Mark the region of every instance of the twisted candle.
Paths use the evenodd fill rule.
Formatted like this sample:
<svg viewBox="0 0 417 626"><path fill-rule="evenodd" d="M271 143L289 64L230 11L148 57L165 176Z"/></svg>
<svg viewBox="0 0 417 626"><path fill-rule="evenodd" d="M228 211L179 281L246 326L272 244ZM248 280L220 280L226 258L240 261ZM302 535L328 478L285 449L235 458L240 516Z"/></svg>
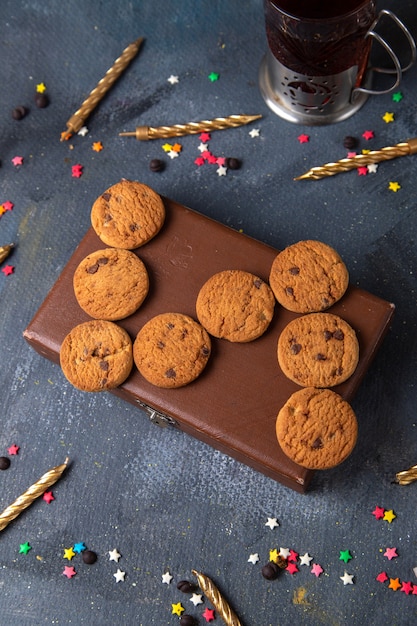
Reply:
<svg viewBox="0 0 417 626"><path fill-rule="evenodd" d="M328 163L322 166L314 167L305 173L293 179L300 180L306 179L315 180L356 169L361 166L365 166L369 164L376 163L392 159L417 153L417 137L404 142L399 143L393 146L385 147L379 150L371 151L366 154L362 154L349 158L345 158L333 163Z"/></svg>
<svg viewBox="0 0 417 626"><path fill-rule="evenodd" d="M68 456L64 463L51 469L42 476L37 482L32 485L20 496L0 514L0 532L37 498L45 493L48 488L57 482L67 467L69 460Z"/></svg>
<svg viewBox="0 0 417 626"><path fill-rule="evenodd" d="M192 570L193 575L197 578L199 586L208 599L210 600L219 614L228 626L242 626L240 620L209 577L195 570Z"/></svg>
<svg viewBox="0 0 417 626"><path fill-rule="evenodd" d="M135 41L126 47L120 57L118 57L112 66L85 100L80 107L66 123L67 129L61 136L61 140L67 140L74 133L79 131L87 118L101 100L117 79L123 72L136 55L144 39L140 38Z"/></svg>
<svg viewBox="0 0 417 626"><path fill-rule="evenodd" d="M401 485L407 485L413 482L417 481L417 464L408 469L397 473L396 476L396 482Z"/></svg>
<svg viewBox="0 0 417 626"><path fill-rule="evenodd" d="M181 136L198 133L237 127L247 124L262 117L262 115L232 115L227 117L220 117L209 120L204 120L196 122L166 126L153 127L149 126L139 126L133 131L119 133L119 136L132 136L139 140L147 140L159 138L165 138Z"/></svg>
<svg viewBox="0 0 417 626"><path fill-rule="evenodd" d="M8 244L3 246L0 246L0 265L8 257L11 251L14 246L13 242L12 244Z"/></svg>

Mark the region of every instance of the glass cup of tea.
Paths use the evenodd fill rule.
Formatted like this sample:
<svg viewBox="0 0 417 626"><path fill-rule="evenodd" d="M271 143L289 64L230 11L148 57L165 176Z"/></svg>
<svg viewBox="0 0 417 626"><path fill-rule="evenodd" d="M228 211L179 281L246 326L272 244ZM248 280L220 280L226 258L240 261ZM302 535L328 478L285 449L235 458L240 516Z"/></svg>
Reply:
<svg viewBox="0 0 417 626"><path fill-rule="evenodd" d="M384 9L377 13L376 0L264 0L264 11L268 49L260 67L259 82L261 93L268 106L278 115L288 121L308 125L320 125L334 123L348 118L361 108L369 96L389 93L397 89L402 77L402 73L412 66L416 58L416 45L412 36L401 20L389 10ZM405 37L410 49L410 62L403 68L393 49L375 29L382 18L391 20ZM391 60L387 68L370 66L371 47L374 42L381 46ZM372 89L372 79L375 72L394 75L390 87L379 90Z"/></svg>

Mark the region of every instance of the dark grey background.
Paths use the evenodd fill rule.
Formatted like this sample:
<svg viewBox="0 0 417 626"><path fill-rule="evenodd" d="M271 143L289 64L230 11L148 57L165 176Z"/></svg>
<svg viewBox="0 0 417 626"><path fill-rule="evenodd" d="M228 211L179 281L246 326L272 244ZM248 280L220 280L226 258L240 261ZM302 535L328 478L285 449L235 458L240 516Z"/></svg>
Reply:
<svg viewBox="0 0 417 626"><path fill-rule="evenodd" d="M352 119L327 127L301 127L281 120L268 110L259 93L256 76L266 45L261 0L101 1L81 0L29 2L1 0L0 128L1 202L12 200L15 209L0 218L0 245L14 240L17 248L7 262L16 266L13 276L0 275L0 391L1 405L0 456L14 443L21 447L9 470L1 472L0 507L4 508L49 468L71 457L71 467L53 489L55 502L37 501L0 535L0 624L178 624L170 604L179 602L202 623L205 604L195 607L175 586L195 568L208 573L225 594L246 626L377 624L413 624L417 618L416 598L375 581L378 572L416 584L415 485L402 487L392 483L395 473L417 463L416 393L416 155L381 164L376 175L360 176L354 172L315 182L294 182L292 178L314 165L344 157L343 137L350 134L360 138L360 149L388 146L416 135L416 66L403 77L401 103L394 103L390 95L371 98ZM297 494L178 431L154 427L143 412L109 395L85 395L69 386L58 367L38 356L21 335L89 225L90 207L96 196L122 177L144 181L160 193L280 249L300 239L317 238L334 246L345 260L353 283L397 305L393 324L353 403L360 423L359 444L350 459L336 469L316 475L307 495ZM210 148L216 155L240 157L243 167L219 178L215 166L196 167L198 136L181 137L182 154L171 161L162 150L163 141L140 143L117 135L140 124L158 125L242 113L263 113L259 124L212 134ZM88 120L89 135L59 142L66 122L127 44L141 35L147 39L137 58ZM271 550L282 546L310 553L325 571L318 579L303 566L294 577L285 572L277 582L267 582L259 573ZM80 541L99 554L97 564L87 567L78 556L70 563L63 558L63 550ZM416 35L416 8L413 0L386 1L383 6L394 9ZM34 103L35 87L44 81L51 105L39 110ZM397 517L390 525L371 516L376 505L395 510ZM164 158L166 170L156 175L149 170L150 158ZM13 108L22 104L31 110L20 123L11 118ZM79 162L85 167L81 179L71 177L71 166ZM399 557L389 562L383 555L386 548L396 546ZM345 570L354 575L355 585L344 586L340 578ZM74 565L77 575L69 581L62 574L65 565ZM339 558L339 551L349 549L353 557L346 566ZM277 517L281 526L271 531L265 524L268 517ZM114 547L123 555L117 565L107 558ZM118 566L127 574L124 582L116 583L113 576ZM375 131L375 139L367 143L360 136L367 128ZM381 116L387 111L395 112L395 123L386 124ZM169 587L160 578L168 569L175 578ZM22 154L25 163L16 169L10 159ZM33 550L19 555L19 545L28 541ZM387 189L391 180L402 185L397 194ZM255 551L261 559L255 566L246 561ZM92 151L93 141L103 142L103 152ZM301 145L296 137L308 133L311 141ZM172 73L180 78L175 86L166 81ZM207 80L212 70L221 76L217 82ZM258 138L248 136L253 126L261 131ZM403 41L392 33L396 47Z"/></svg>

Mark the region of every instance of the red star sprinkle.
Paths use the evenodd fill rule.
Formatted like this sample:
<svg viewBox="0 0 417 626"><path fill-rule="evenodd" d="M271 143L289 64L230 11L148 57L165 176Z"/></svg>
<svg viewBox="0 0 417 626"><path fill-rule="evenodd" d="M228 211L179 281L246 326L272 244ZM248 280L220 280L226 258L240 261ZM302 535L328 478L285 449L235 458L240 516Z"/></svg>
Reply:
<svg viewBox="0 0 417 626"><path fill-rule="evenodd" d="M204 158L202 159L208 160L212 155L212 153L210 151L206 150L202 152L201 155Z"/></svg>
<svg viewBox="0 0 417 626"><path fill-rule="evenodd" d="M12 162L14 166L18 166L23 164L23 157L21 156L16 156L10 161Z"/></svg>
<svg viewBox="0 0 417 626"><path fill-rule="evenodd" d="M290 572L293 576L296 572L300 571L295 563L288 563L287 567L285 569Z"/></svg>
<svg viewBox="0 0 417 626"><path fill-rule="evenodd" d="M324 571L322 567L318 564L313 564L313 566L311 570L311 573L315 575L317 577L319 577L322 572Z"/></svg>
<svg viewBox="0 0 417 626"><path fill-rule="evenodd" d="M297 138L300 144L307 143L309 142L309 135L305 134L302 134L297 137L299 138Z"/></svg>
<svg viewBox="0 0 417 626"><path fill-rule="evenodd" d="M371 130L367 130L361 135L365 138L363 139L369 140L373 138L374 138L374 132Z"/></svg>
<svg viewBox="0 0 417 626"><path fill-rule="evenodd" d="M381 507L377 506L376 505L374 512L373 510L372 515L374 515L377 520L382 519L383 519L384 513L385 513L385 509Z"/></svg>
<svg viewBox="0 0 417 626"><path fill-rule="evenodd" d="M7 449L9 455L17 455L20 448L15 444L14 444Z"/></svg>
<svg viewBox="0 0 417 626"><path fill-rule="evenodd" d="M65 566L64 568L63 575L70 579L77 574L73 566Z"/></svg>
<svg viewBox="0 0 417 626"><path fill-rule="evenodd" d="M4 202L2 205L5 211L11 211L13 209L14 205L11 201L7 200L9 201Z"/></svg>
<svg viewBox="0 0 417 626"><path fill-rule="evenodd" d="M403 582L401 587L400 591L402 591L408 595L414 591L414 586L412 583L408 581L409 582Z"/></svg>
<svg viewBox="0 0 417 626"><path fill-rule="evenodd" d="M43 495L43 500L49 504L55 499L53 495L52 491L46 491Z"/></svg>
<svg viewBox="0 0 417 626"><path fill-rule="evenodd" d="M79 164L76 164L72 166L72 177L80 178L82 176L83 172L83 165Z"/></svg>
<svg viewBox="0 0 417 626"><path fill-rule="evenodd" d="M207 607L202 615L205 618L206 622L214 621L215 617L214 612L214 610L208 608Z"/></svg>
<svg viewBox="0 0 417 626"><path fill-rule="evenodd" d="M296 562L299 555L298 554L298 553L291 549L290 551L290 555L288 557L288 561L291 561Z"/></svg>
<svg viewBox="0 0 417 626"><path fill-rule="evenodd" d="M367 166L361 166L357 168L357 171L359 176L363 176L367 175L368 171L368 170Z"/></svg>
<svg viewBox="0 0 417 626"><path fill-rule="evenodd" d="M200 167L200 166L204 165L205 160L204 159L201 155L200 157L197 157L194 161L194 163Z"/></svg>
<svg viewBox="0 0 417 626"><path fill-rule="evenodd" d="M417 585L414 585L412 593L412 595L417 595Z"/></svg>
<svg viewBox="0 0 417 626"><path fill-rule="evenodd" d="M6 265L1 271L7 276L13 274L14 270L14 266L10 265Z"/></svg>
<svg viewBox="0 0 417 626"><path fill-rule="evenodd" d="M377 575L376 579L377 581L382 583L386 582L387 579L388 581L388 577L386 573L387 572L381 572L381 573Z"/></svg>
<svg viewBox="0 0 417 626"><path fill-rule="evenodd" d="M199 137L202 142L205 143L211 139L210 133L203 132Z"/></svg>

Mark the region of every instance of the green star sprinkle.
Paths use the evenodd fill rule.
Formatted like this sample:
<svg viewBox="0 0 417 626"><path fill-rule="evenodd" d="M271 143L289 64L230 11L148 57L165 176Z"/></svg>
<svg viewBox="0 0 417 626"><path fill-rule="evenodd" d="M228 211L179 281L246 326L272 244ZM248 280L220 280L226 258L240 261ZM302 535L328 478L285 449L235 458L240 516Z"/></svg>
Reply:
<svg viewBox="0 0 417 626"><path fill-rule="evenodd" d="M211 72L208 76L209 80L212 82L214 82L218 80L219 78L219 74L214 72Z"/></svg>
<svg viewBox="0 0 417 626"><path fill-rule="evenodd" d="M403 95L402 92L394 92L392 96L392 100L395 102L399 102L403 99Z"/></svg>
<svg viewBox="0 0 417 626"><path fill-rule="evenodd" d="M20 544L19 553L20 554L26 554L32 549L29 543L30 542L27 542L23 544Z"/></svg>
<svg viewBox="0 0 417 626"><path fill-rule="evenodd" d="M346 551L340 551L339 561L340 560L341 560L345 563L349 563L347 562L352 559L352 557L349 550L344 550Z"/></svg>

